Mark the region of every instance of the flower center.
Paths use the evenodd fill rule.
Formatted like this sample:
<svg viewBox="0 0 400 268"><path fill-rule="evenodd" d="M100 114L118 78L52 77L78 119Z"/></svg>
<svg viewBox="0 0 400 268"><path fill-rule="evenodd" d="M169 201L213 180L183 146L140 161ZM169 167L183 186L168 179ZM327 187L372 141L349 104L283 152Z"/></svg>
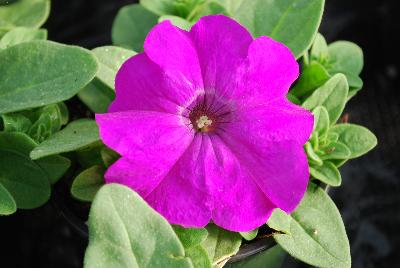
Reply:
<svg viewBox="0 0 400 268"><path fill-rule="evenodd" d="M212 94L207 95L203 94L197 96L195 100L188 105L183 111L182 115L190 120L190 125L196 132L201 133L205 133L214 132L224 127L224 124L231 122L233 114L232 111L233 109L231 103L224 102Z"/></svg>
<svg viewBox="0 0 400 268"><path fill-rule="evenodd" d="M200 117L197 121L196 119L197 126L199 129L203 129L204 128L212 125L213 121L209 119L206 115L202 115L204 116L200 116Z"/></svg>

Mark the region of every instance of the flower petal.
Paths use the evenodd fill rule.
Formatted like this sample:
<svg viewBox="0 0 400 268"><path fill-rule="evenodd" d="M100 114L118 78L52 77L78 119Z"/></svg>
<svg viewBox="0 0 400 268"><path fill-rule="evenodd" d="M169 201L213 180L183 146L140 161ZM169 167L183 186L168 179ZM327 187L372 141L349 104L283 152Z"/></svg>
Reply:
<svg viewBox="0 0 400 268"><path fill-rule="evenodd" d="M238 159L217 135L207 135L203 140L202 148L204 148L206 160L206 180L213 197L213 203L212 220L218 225L226 229L233 231L249 231L259 227L265 223L276 206L268 199L255 182L249 170L238 161Z"/></svg>
<svg viewBox="0 0 400 268"><path fill-rule="evenodd" d="M169 171L156 188L148 195L143 198L172 224L179 224L185 227L204 227L209 221L211 217L210 206L210 199L205 182L205 171L203 162L204 158L204 152L202 149L202 135L197 135L190 146L182 156Z"/></svg>
<svg viewBox="0 0 400 268"><path fill-rule="evenodd" d="M286 46L266 36L261 36L253 41L249 47L247 61L239 70L237 75L242 78L233 86L232 98L238 100L247 102L268 102L276 98L282 97L286 95L291 85L297 78L299 74L299 67L293 54Z"/></svg>
<svg viewBox="0 0 400 268"><path fill-rule="evenodd" d="M221 125L221 128L228 133L237 133L242 135L251 139L257 139L257 142L262 143L278 142L284 140L290 140L297 141L299 145L304 145L308 140L312 132L314 121L312 113L305 109L297 105L293 104L285 98L280 98L273 101L266 105L265 104L261 104L250 107L243 108L234 112L229 122Z"/></svg>
<svg viewBox="0 0 400 268"><path fill-rule="evenodd" d="M167 76L164 75L162 69L156 64L151 61L146 54L142 53L134 56L127 60L118 71L115 81L116 93L116 98L109 108L109 112L114 112L134 110L141 110L165 112L176 114L179 110L181 105L189 101L194 98L196 92L189 90L182 90L174 85Z"/></svg>
<svg viewBox="0 0 400 268"><path fill-rule="evenodd" d="M211 15L203 17L191 28L190 35L196 47L202 71L205 90L211 92L217 89L219 95L222 96L226 90L233 90L230 87L232 80L236 80L236 68L246 59L249 46L253 40L249 32L242 26L230 18L222 15Z"/></svg>
<svg viewBox="0 0 400 268"><path fill-rule="evenodd" d="M263 141L259 138L243 130L243 134L237 135L230 133L230 136L224 134L223 140L232 150L239 160L240 164L244 166L251 173L255 183L257 184L267 197L274 205L289 213L293 211L301 200L306 190L309 179L309 170L307 158L302 145L295 141L281 141L279 142ZM246 134L251 136L245 138Z"/></svg>
<svg viewBox="0 0 400 268"><path fill-rule="evenodd" d="M144 44L144 51L152 61L160 66L169 78L174 87L181 91L191 92L203 89L203 84L197 52L189 36L189 33L174 26L168 21L163 21L155 26L149 33L146 38Z"/></svg>
<svg viewBox="0 0 400 268"><path fill-rule="evenodd" d="M116 151L124 157L128 158L137 164L138 168L154 169L150 176L161 176L162 170L168 170L187 148L193 139L193 130L186 125L185 119L179 116L175 115L156 112L136 111L129 111L127 112L122 112L103 114L96 114L96 121L100 129L100 137L105 144Z"/></svg>

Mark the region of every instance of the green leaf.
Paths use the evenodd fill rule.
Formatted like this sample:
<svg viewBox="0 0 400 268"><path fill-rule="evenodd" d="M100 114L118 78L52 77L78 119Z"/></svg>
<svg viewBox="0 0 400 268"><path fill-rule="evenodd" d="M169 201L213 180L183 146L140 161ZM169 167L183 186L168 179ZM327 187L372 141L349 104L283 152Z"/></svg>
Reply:
<svg viewBox="0 0 400 268"><path fill-rule="evenodd" d="M50 137L54 133L60 130L62 125L62 117L60 109L58 104L52 104L44 107L40 109L36 112L38 118L29 129L28 134L29 136L39 143Z"/></svg>
<svg viewBox="0 0 400 268"><path fill-rule="evenodd" d="M0 215L10 215L16 212L17 208L14 198L12 196L4 186L0 183Z"/></svg>
<svg viewBox="0 0 400 268"><path fill-rule="evenodd" d="M46 40L47 38L47 30L43 29L37 29L21 27L16 27L18 28L13 29L5 34L0 40L0 49L5 49L14 45L15 45L26 42L37 40Z"/></svg>
<svg viewBox="0 0 400 268"><path fill-rule="evenodd" d="M199 245L185 249L186 256L190 258L194 267L197 268L212 268L212 265L207 252L204 247L203 247Z"/></svg>
<svg viewBox="0 0 400 268"><path fill-rule="evenodd" d="M212 261L212 266L223 264L227 262L231 256L235 255L238 251L241 244L241 237L239 233L231 232L227 230L220 228L213 224L209 224L206 228L208 232L208 236L206 240L202 244L208 253L209 257Z"/></svg>
<svg viewBox="0 0 400 268"><path fill-rule="evenodd" d="M324 84L330 77L329 73L327 71L320 63L316 62L312 62L311 64L304 66L300 77L293 88L290 93L298 97L303 97L307 96L313 92L317 88Z"/></svg>
<svg viewBox="0 0 400 268"><path fill-rule="evenodd" d="M329 116L328 112L325 107L321 106L317 106L313 111L314 119L314 131L318 132L319 136L325 135L328 132L330 124Z"/></svg>
<svg viewBox="0 0 400 268"><path fill-rule="evenodd" d="M197 228L199 229L193 228L185 228L181 226L177 225L173 225L172 227L179 238L184 248L188 248L201 244L206 239L208 235L208 231L204 228Z"/></svg>
<svg viewBox="0 0 400 268"><path fill-rule="evenodd" d="M14 3L11 3L7 5L0 6L0 29L9 30L16 27L21 26L26 27L39 28L46 20L49 14L50 10L50 0L19 0Z"/></svg>
<svg viewBox="0 0 400 268"><path fill-rule="evenodd" d="M77 160L82 167L87 168L91 167L95 165L99 165L103 166L104 163L102 158L101 151L104 147L104 145L101 141L97 141L97 142L91 144L75 152L75 155Z"/></svg>
<svg viewBox="0 0 400 268"><path fill-rule="evenodd" d="M294 104L299 105L301 105L301 101L294 95L290 92L286 94L288 95L286 96L288 100Z"/></svg>
<svg viewBox="0 0 400 268"><path fill-rule="evenodd" d="M162 22L163 21L168 20L174 25L182 29L186 30L190 30L190 29L192 26L192 24L188 21L180 17L171 15L162 15L158 20L158 22Z"/></svg>
<svg viewBox="0 0 400 268"><path fill-rule="evenodd" d="M115 97L115 92L99 80L96 78L78 93L78 97L85 105L89 107L90 110L96 113L103 113L107 112L109 106Z"/></svg>
<svg viewBox="0 0 400 268"><path fill-rule="evenodd" d="M133 4L131 5L127 5L120 9L113 23L112 30L112 40L115 45L122 46L131 49L135 51L143 51L143 43L145 38L150 30L157 24L158 20L158 16L154 14L138 4Z"/></svg>
<svg viewBox="0 0 400 268"><path fill-rule="evenodd" d="M51 136L51 137L40 144L32 151L30 155L32 159L38 159L47 156L67 152L75 151L81 149L94 143L99 141L98 127L95 121L90 119L81 119L72 122L65 127L65 128Z"/></svg>
<svg viewBox="0 0 400 268"><path fill-rule="evenodd" d="M342 181L340 172L339 171L334 164L328 161L324 161L322 166L310 166L310 174L312 177L321 181L328 185L333 186L340 186Z"/></svg>
<svg viewBox="0 0 400 268"><path fill-rule="evenodd" d="M100 152L101 153L101 157L105 166L108 167L110 166L120 158L120 155L116 152L106 147L104 148L102 148Z"/></svg>
<svg viewBox="0 0 400 268"><path fill-rule="evenodd" d="M228 263L224 268L282 268L283 261L287 257L287 253L278 245L258 253L252 256L249 256L240 261L232 263Z"/></svg>
<svg viewBox="0 0 400 268"><path fill-rule="evenodd" d="M343 223L339 212L334 203L322 189L311 183L301 203L293 213L289 215L278 209L275 210L267 223L269 227L283 232L286 234L275 234L274 237L277 242L283 249L296 258L313 266L322 267L351 267L351 260L349 243Z"/></svg>
<svg viewBox="0 0 400 268"><path fill-rule="evenodd" d="M60 112L61 120L61 125L66 125L69 121L69 112L68 108L64 102L60 102L59 104L58 102L58 107Z"/></svg>
<svg viewBox="0 0 400 268"><path fill-rule="evenodd" d="M316 60L320 62L323 62L329 58L329 51L327 43L324 37L319 33L318 33L314 41L311 51L311 60Z"/></svg>
<svg viewBox="0 0 400 268"><path fill-rule="evenodd" d="M183 18L194 17L192 13L198 11L195 9L201 9L203 5L211 1L197 0L140 0L140 4L147 9L154 13L158 15L175 15Z"/></svg>
<svg viewBox="0 0 400 268"><path fill-rule="evenodd" d="M121 267L133 268L138 267L193 267L189 259L185 257L184 249L178 238L172 228L167 221L150 207L146 203L141 197L130 189L124 186L116 184L107 184L100 189L95 198L92 205L89 217L89 245L85 254L84 266L88 268L94 267L98 268Z"/></svg>
<svg viewBox="0 0 400 268"><path fill-rule="evenodd" d="M54 156L50 156L35 160L35 163L39 165L47 175L48 179L51 184L55 184L66 172L70 166L71 165L71 161L67 158L57 155L52 155Z"/></svg>
<svg viewBox="0 0 400 268"><path fill-rule="evenodd" d="M36 143L26 135L22 133L14 133L0 132L0 166L2 167L0 170L0 184L2 184L14 198L18 208L29 209L38 207L44 204L50 197L50 184L47 176L44 170L36 163L29 158L29 153L36 145Z"/></svg>
<svg viewBox="0 0 400 268"><path fill-rule="evenodd" d="M321 166L323 163L322 159L316 154L313 148L311 143L307 141L304 147L307 154L308 161L313 164L316 165Z"/></svg>
<svg viewBox="0 0 400 268"><path fill-rule="evenodd" d="M27 133L32 125L32 122L25 116L21 114L13 113L9 113L11 114L7 114L1 115L1 116L3 120L4 131L9 132L18 132Z"/></svg>
<svg viewBox="0 0 400 268"><path fill-rule="evenodd" d="M102 46L104 47L99 47L92 50L95 55L100 63L98 71L96 75L97 78L111 89L114 89L115 77L119 69L124 62L129 58L137 54L134 51L114 46Z"/></svg>
<svg viewBox="0 0 400 268"><path fill-rule="evenodd" d="M350 150L347 146L340 142L337 142L333 141L328 144L328 145L321 148L322 154L321 152L320 157L322 160L341 159L346 159L350 158L351 154Z"/></svg>
<svg viewBox="0 0 400 268"><path fill-rule="evenodd" d="M240 234L245 240L250 241L257 237L258 233L258 227L257 229L247 232L240 232Z"/></svg>
<svg viewBox="0 0 400 268"><path fill-rule="evenodd" d="M71 187L71 194L76 198L83 201L87 201L92 202L96 194L99 190L104 184L104 176L105 168L101 166L94 166L87 169L80 173L74 180Z"/></svg>
<svg viewBox="0 0 400 268"><path fill-rule="evenodd" d="M339 135L338 141L344 144L351 152L350 158L355 158L365 154L369 151L373 149L377 144L377 139L375 135L371 131L364 127L358 125L350 124L338 124L330 129L330 131Z"/></svg>
<svg viewBox="0 0 400 268"><path fill-rule="evenodd" d="M59 102L70 98L93 79L97 70L97 62L92 53L82 48L78 47L63 45L48 41L34 41L16 45L4 50L0 51L0 96L0 113L5 113L37 107Z"/></svg>
<svg viewBox="0 0 400 268"><path fill-rule="evenodd" d="M324 0L271 0L267 1L263 0L242 0L240 5L234 10L233 17L246 27L255 37L262 36L269 36L278 41L283 43L289 47L297 58L301 56L311 45L318 30L321 21L324 5Z"/></svg>
<svg viewBox="0 0 400 268"><path fill-rule="evenodd" d="M349 89L346 78L343 74L337 74L330 79L322 86L313 92L313 94L305 100L302 106L306 109L311 110L318 106L324 106L328 112L331 125L335 123L339 118L344 109L347 99L348 91Z"/></svg>
<svg viewBox="0 0 400 268"><path fill-rule="evenodd" d="M347 41L337 41L330 44L329 49L330 61L331 65L329 69L330 73L339 73L359 75L361 73L363 66L363 51L359 46L354 43Z"/></svg>
<svg viewBox="0 0 400 268"><path fill-rule="evenodd" d="M200 245L207 238L208 234L207 230L204 228L195 229L193 228L184 228L178 225L172 225L173 229L178 236L181 242L185 249L186 256L191 259L194 267L203 268L211 268L212 266L207 252L204 247Z"/></svg>

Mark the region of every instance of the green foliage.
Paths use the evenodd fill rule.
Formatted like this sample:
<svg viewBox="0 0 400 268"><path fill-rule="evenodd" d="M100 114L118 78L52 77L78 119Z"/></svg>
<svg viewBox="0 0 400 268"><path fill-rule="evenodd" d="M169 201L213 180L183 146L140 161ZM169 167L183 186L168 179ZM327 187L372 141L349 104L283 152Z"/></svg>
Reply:
<svg viewBox="0 0 400 268"><path fill-rule="evenodd" d="M328 45L322 35L318 34L315 39L310 53L305 53L303 64L303 71L300 78L291 92L298 97L304 98L311 94L313 91L327 81L330 77L340 73L345 75L349 85L348 99L352 97L362 88L363 83L359 76L363 67L363 53L360 47L351 42L345 41L338 41Z"/></svg>
<svg viewBox="0 0 400 268"><path fill-rule="evenodd" d="M92 111L96 113L104 113L108 111L108 107L115 97L115 92L106 85L99 80L95 78L95 79L79 92L78 95L79 99Z"/></svg>
<svg viewBox="0 0 400 268"><path fill-rule="evenodd" d="M99 189L104 185L104 178L103 178L105 170L104 167L96 165L83 171L75 178L71 187L71 194L76 198L83 201L93 201L94 198Z"/></svg>
<svg viewBox="0 0 400 268"><path fill-rule="evenodd" d="M2 167L0 170L0 183L11 195L14 198L17 208L30 209L38 207L44 204L50 198L50 184L48 176L41 166L29 158L29 152L36 146L35 142L23 133L14 133L0 132L0 166Z"/></svg>
<svg viewBox="0 0 400 268"><path fill-rule="evenodd" d="M5 49L14 45L15 45L26 42L37 40L46 40L47 38L47 30L43 29L39 29L20 27L18 27L11 30L4 35L0 40L0 49Z"/></svg>
<svg viewBox="0 0 400 268"><path fill-rule="evenodd" d="M78 47L63 45L48 41L31 41L33 42L22 43L0 51L0 87L0 113L7 113L37 107L62 101L70 98L92 80L97 70L97 62L92 53L82 48Z"/></svg>
<svg viewBox="0 0 400 268"><path fill-rule="evenodd" d="M86 119L82 119L71 122L62 130L56 133L36 147L30 154L32 159L38 159L47 156L62 153L80 150L100 140L99 139L98 126L94 120Z"/></svg>
<svg viewBox="0 0 400 268"><path fill-rule="evenodd" d="M268 1L262 0L241 0L234 10L230 10L232 16L247 28L255 37L262 36L269 36L289 47L297 58L301 56L311 45L316 34L321 21L324 5L324 0L272 0ZM231 3L236 0L230 0Z"/></svg>
<svg viewBox="0 0 400 268"><path fill-rule="evenodd" d="M93 49L93 53L97 58L99 62L99 68L95 78L97 78L111 89L114 89L115 77L117 72L123 63L129 58L137 54L134 51L114 46L104 46Z"/></svg>
<svg viewBox="0 0 400 268"><path fill-rule="evenodd" d="M94 199L91 209L89 219L89 245L86 251L85 258L85 267L89 268L94 267L98 268L105 267L174 267L193 267L190 260L185 257L184 248L173 230L167 221L146 204L140 196L125 186L114 184L109 184L102 187Z"/></svg>
<svg viewBox="0 0 400 268"><path fill-rule="evenodd" d="M177 225L173 225L174 231L178 236L181 242L184 247L187 258L188 256L192 260L193 266L197 268L212 268L211 261L205 248L201 245L206 239L208 235L208 231L204 228L197 229L191 228L184 228Z"/></svg>
<svg viewBox="0 0 400 268"><path fill-rule="evenodd" d="M319 88L315 90L311 96L306 99L302 105L305 109L312 110L318 106L322 106L325 107L329 115L329 119L331 124L336 123L344 109L347 100L348 90L348 86L347 81L345 76L341 74L337 74L330 79L323 85Z"/></svg>
<svg viewBox="0 0 400 268"><path fill-rule="evenodd" d="M14 199L7 189L0 183L0 216L3 215L9 215L15 213L17 209L17 207L16 203Z"/></svg>
<svg viewBox="0 0 400 268"><path fill-rule="evenodd" d="M19 26L25 27L38 28L45 22L49 14L50 8L50 0L19 0L17 1L10 1L9 0L10 4L2 5L0 7L0 31L5 32Z"/></svg>
<svg viewBox="0 0 400 268"><path fill-rule="evenodd" d="M200 244L205 248L212 263L213 267L221 267L228 261L230 257L237 253L241 244L242 239L240 233L231 232L223 229L213 224L209 224L206 228L208 232L208 238Z"/></svg>
<svg viewBox="0 0 400 268"><path fill-rule="evenodd" d="M146 36L150 29L156 25L158 21L158 17L154 14L138 4L133 4L124 7L119 11L114 21L112 28L112 40L114 44L120 46L135 50L136 51L143 51L143 43Z"/></svg>
<svg viewBox="0 0 400 268"><path fill-rule="evenodd" d="M186 30L190 30L190 29L192 25L190 22L180 17L171 15L164 15L158 18L160 19L157 21L161 22L167 20L168 20L174 25L182 29Z"/></svg>
<svg viewBox="0 0 400 268"><path fill-rule="evenodd" d="M377 144L377 139L375 135L371 131L364 127L358 125L350 124L339 124L335 126L329 130L334 133L338 134L338 141L348 147L351 153L349 158L355 158L363 155L374 148Z"/></svg>
<svg viewBox="0 0 400 268"><path fill-rule="evenodd" d="M276 230L283 232L285 234L275 234L274 237L279 245L292 256L313 266L322 267L351 267L351 260L349 243L340 214L334 203L324 191L314 184L310 184L304 197L300 204L294 212L289 215L278 209L275 210L268 222L268 226Z"/></svg>
<svg viewBox="0 0 400 268"><path fill-rule="evenodd" d="M258 228L251 231L247 232L240 232L240 234L245 240L250 241L254 239L258 234Z"/></svg>

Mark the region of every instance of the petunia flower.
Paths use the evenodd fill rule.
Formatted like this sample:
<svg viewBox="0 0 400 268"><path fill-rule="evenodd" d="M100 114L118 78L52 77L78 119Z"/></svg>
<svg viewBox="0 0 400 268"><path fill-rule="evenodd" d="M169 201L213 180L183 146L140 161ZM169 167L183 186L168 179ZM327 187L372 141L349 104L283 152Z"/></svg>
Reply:
<svg viewBox="0 0 400 268"><path fill-rule="evenodd" d="M226 229L234 231L249 231L265 223L274 209L279 208L288 213L293 211L304 195L309 179L308 165L303 146L308 139L313 127L313 118L310 112L289 102L286 97L289 87L298 78L299 68L295 58L289 49L282 44L264 36L254 39L244 27L222 14L202 17L188 32L177 28L167 21L161 22L152 29L144 42L144 52L127 60L120 69L115 80L116 97L106 114L96 114L96 120L100 128L100 136L105 144L119 153L122 157L106 171L105 177L106 183L119 183L128 186L140 194L148 203L171 223L189 227L202 227L211 221Z"/></svg>

